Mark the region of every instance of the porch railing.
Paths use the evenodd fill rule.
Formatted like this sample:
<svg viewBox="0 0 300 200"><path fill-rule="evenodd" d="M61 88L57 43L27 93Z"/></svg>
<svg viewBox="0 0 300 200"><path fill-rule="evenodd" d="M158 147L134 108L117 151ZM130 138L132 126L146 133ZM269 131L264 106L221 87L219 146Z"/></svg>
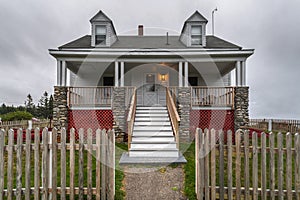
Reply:
<svg viewBox="0 0 300 200"><path fill-rule="evenodd" d="M179 147L179 130L178 125L179 127L180 118L177 111L175 104L169 89L167 87L166 89L166 102L168 111L171 121L172 126L174 133L176 141L176 145L178 149Z"/></svg>
<svg viewBox="0 0 300 200"><path fill-rule="evenodd" d="M129 108L127 120L127 124L128 140L128 150L129 150L131 146L132 136L134 124L136 110L137 98L136 93L136 89L134 89L133 92L132 99L131 97L131 102Z"/></svg>
<svg viewBox="0 0 300 200"><path fill-rule="evenodd" d="M68 91L69 98L69 102L68 102L70 107L105 107L109 107L112 105L113 93L113 87L107 87L101 86L103 87L69 87L69 93Z"/></svg>
<svg viewBox="0 0 300 200"><path fill-rule="evenodd" d="M198 87L192 87L191 104L193 106L207 106L226 107L234 107L234 88L232 87L200 87L196 86Z"/></svg>

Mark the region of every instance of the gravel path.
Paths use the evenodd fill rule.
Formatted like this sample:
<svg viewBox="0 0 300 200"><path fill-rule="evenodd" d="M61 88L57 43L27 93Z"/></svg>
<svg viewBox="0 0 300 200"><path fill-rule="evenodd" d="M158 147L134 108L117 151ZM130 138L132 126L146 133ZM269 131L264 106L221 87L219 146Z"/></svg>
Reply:
<svg viewBox="0 0 300 200"><path fill-rule="evenodd" d="M124 182L126 194L126 198L124 199L131 200L184 200L186 199L183 194L184 186L184 173L182 167L183 166L179 166L175 168L169 167L125 167L125 177Z"/></svg>

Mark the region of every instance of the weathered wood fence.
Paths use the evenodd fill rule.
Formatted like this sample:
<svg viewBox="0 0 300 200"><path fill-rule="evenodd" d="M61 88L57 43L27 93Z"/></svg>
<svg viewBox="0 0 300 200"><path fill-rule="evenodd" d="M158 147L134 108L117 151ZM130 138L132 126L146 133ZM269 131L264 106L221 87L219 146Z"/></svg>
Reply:
<svg viewBox="0 0 300 200"><path fill-rule="evenodd" d="M37 127L35 130L35 137L33 142L31 139L31 130L26 130L26 140L23 142L23 132L21 128L17 134L17 141L15 142L13 129L7 132L3 130L0 131L0 199L33 199L37 200L41 198L46 199L50 197L53 199L114 199L115 187L115 155L115 150L114 131L98 130L94 132L90 129L87 130L79 129L79 141L75 141L75 130L71 129L69 135L64 128L59 132L54 128L51 133L46 127L40 135L40 131ZM60 137L60 143L57 143L58 134Z"/></svg>
<svg viewBox="0 0 300 200"><path fill-rule="evenodd" d="M288 133L286 134L267 134L263 133L260 135L254 132L251 136L248 131L238 130L233 137L231 131L224 133L222 131L206 130L197 129L196 134L196 187L197 199L279 199L300 199L300 135ZM227 138L234 138L231 140Z"/></svg>
<svg viewBox="0 0 300 200"><path fill-rule="evenodd" d="M263 130L275 131L288 132L300 132L300 120L279 119L278 119L250 119L249 122L249 127L251 128L255 128Z"/></svg>
<svg viewBox="0 0 300 200"><path fill-rule="evenodd" d="M19 120L15 121L2 121L0 124L0 128L3 129L7 130L17 128L27 129L29 125L29 120ZM32 121L32 128L43 127L51 127L51 123L49 119L41 119L43 120L36 121Z"/></svg>

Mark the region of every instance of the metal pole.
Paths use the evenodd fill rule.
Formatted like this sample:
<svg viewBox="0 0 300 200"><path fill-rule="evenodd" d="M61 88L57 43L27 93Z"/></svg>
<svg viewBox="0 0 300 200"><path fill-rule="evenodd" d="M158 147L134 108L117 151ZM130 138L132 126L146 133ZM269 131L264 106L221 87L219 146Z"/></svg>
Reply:
<svg viewBox="0 0 300 200"><path fill-rule="evenodd" d="M217 10L217 8L215 8L212 12L212 35L214 35L214 14Z"/></svg>

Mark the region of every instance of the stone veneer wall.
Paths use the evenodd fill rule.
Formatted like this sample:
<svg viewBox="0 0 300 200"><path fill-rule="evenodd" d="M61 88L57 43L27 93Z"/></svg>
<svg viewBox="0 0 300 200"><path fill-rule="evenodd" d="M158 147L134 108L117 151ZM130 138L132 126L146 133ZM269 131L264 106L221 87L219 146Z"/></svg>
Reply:
<svg viewBox="0 0 300 200"><path fill-rule="evenodd" d="M242 126L247 126L249 123L249 87L235 87L234 106L234 125L236 131L238 129Z"/></svg>
<svg viewBox="0 0 300 200"><path fill-rule="evenodd" d="M67 104L68 89L67 87L59 86L55 86L54 89L54 103L53 101L54 106L53 117L53 121L54 127L58 128L59 130L62 128L68 128L68 102Z"/></svg>
<svg viewBox="0 0 300 200"><path fill-rule="evenodd" d="M126 88L124 87L114 87L113 92L113 103L112 101L113 107L112 105L114 119L116 124L114 125L122 131L120 132L126 132L126 107L125 102L126 92Z"/></svg>
<svg viewBox="0 0 300 200"><path fill-rule="evenodd" d="M180 120L181 120L179 126L180 141L185 142L191 141L190 140L190 120L191 100L191 88L189 87L179 87L178 90L178 98L177 96L179 110Z"/></svg>

